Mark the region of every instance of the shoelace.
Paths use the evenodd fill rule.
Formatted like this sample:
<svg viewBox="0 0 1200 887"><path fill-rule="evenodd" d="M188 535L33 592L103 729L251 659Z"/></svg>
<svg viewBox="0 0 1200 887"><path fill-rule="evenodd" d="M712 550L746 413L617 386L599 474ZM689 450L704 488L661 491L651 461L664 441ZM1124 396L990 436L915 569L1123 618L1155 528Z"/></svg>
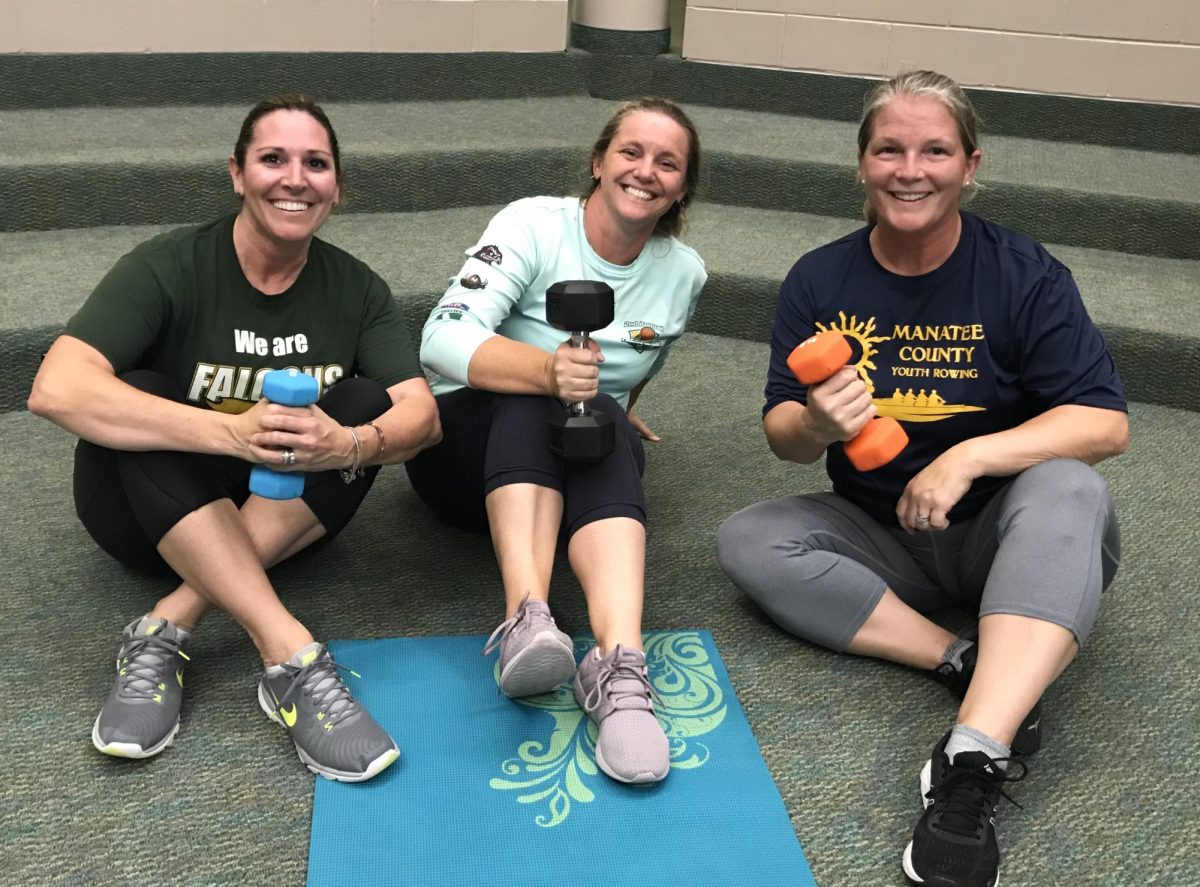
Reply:
<svg viewBox="0 0 1200 887"><path fill-rule="evenodd" d="M298 691L310 697L315 707L326 713L332 724L358 711L359 706L338 673L338 668L357 677L362 677L349 668L338 663L326 652L304 667L284 666L288 671L294 671L288 688L278 702L278 707L284 707Z"/></svg>
<svg viewBox="0 0 1200 887"><path fill-rule="evenodd" d="M180 642L155 635L146 635L130 639L121 661L121 695L151 699L163 681L176 654L186 660L190 658L182 651Z"/></svg>
<svg viewBox="0 0 1200 887"><path fill-rule="evenodd" d="M617 657L615 662L603 662L600 667L596 683L584 699L584 711L590 714L597 709L603 699L608 698L616 710L638 709L648 711L652 710L651 700L662 702L643 672L643 667L634 662Z"/></svg>
<svg viewBox="0 0 1200 887"><path fill-rule="evenodd" d="M519 622L526 618L526 605L529 599L529 594L527 591L514 614L498 625L488 638L482 651L482 655L486 656L498 648L503 641L511 632Z"/></svg>
<svg viewBox="0 0 1200 887"><path fill-rule="evenodd" d="M998 799L993 800L993 793L997 793L1019 808L1019 804L1000 787L1004 782L1018 782L1026 777L1029 768L1021 761L1009 758L993 760L1008 760L1010 768L1014 764L1022 769L1018 776L996 768L993 774L982 768L952 766L948 775L927 793L928 797L941 804L936 811L939 815L937 823L939 829L961 837L978 838L984 823L992 814Z"/></svg>

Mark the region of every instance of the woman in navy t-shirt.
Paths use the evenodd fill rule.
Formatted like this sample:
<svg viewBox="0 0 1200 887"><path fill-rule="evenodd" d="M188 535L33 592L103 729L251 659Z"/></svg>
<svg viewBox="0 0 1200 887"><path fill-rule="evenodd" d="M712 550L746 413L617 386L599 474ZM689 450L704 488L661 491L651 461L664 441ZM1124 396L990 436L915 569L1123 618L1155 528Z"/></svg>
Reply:
<svg viewBox="0 0 1200 887"><path fill-rule="evenodd" d="M906 873L915 880L960 885L993 885L999 864L993 817L1010 757L1035 751L1040 742L1042 693L1076 654L1093 625L1102 589L1111 581L1119 559L1118 529L1106 484L1090 466L1125 450L1128 430L1122 386L1106 343L1087 315L1069 270L1033 241L960 209L973 190L981 159L974 110L958 84L934 72L913 72L879 85L868 97L858 139L858 176L865 193L868 226L800 258L782 285L773 333L763 423L768 442L778 458L808 464L825 455L833 492L782 498L751 506L728 519L719 532L719 557L726 573L788 631L829 648L925 668L964 699L955 726L937 743L921 777L926 809L902 858ZM853 345L851 363L823 382L804 386L785 363L800 341L829 328L841 332ZM848 460L843 447L877 414L898 419L910 440L898 457L874 471L858 471ZM978 638L959 638L922 614L956 604L979 614Z"/></svg>

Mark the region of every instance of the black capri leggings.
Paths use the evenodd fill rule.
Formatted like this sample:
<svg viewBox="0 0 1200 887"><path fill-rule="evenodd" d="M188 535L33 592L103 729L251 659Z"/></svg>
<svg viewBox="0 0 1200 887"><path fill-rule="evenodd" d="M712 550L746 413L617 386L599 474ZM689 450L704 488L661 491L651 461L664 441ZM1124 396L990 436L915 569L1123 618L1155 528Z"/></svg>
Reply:
<svg viewBox="0 0 1200 887"><path fill-rule="evenodd" d="M127 451L111 449L82 440L76 446L73 487L77 514L90 535L105 552L132 569L155 574L173 574L155 548L164 535L184 516L214 501L229 497L239 508L249 496L248 485L251 463L237 458L170 451ZM303 499L326 530L321 544L331 539L348 523L373 483L379 466L371 466L362 477L346 485L336 470L306 473ZM386 390L373 380L353 376L333 385L316 404L340 424L360 425L378 417L392 405ZM181 393L166 376L147 370L134 370L119 377L136 388L161 397L183 402Z"/></svg>
<svg viewBox="0 0 1200 887"><path fill-rule="evenodd" d="M488 525L484 498L495 489L512 483L531 483L558 490L564 497L563 526L567 539L586 524L611 517L627 517L646 523L642 476L646 462L641 437L629 423L625 410L610 396L601 394L590 403L592 409L609 413L616 424L616 444L612 454L594 463L571 463L552 453L549 443L548 420L563 411L560 401L548 396L498 394L465 387L437 397L443 440L405 464L416 494L444 521L465 531L486 532Z"/></svg>

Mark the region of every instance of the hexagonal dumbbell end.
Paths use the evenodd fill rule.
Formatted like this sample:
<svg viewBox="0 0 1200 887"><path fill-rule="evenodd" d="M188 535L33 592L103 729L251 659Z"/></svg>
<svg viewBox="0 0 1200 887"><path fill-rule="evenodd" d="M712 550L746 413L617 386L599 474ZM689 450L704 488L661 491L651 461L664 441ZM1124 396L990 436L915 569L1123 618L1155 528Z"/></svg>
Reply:
<svg viewBox="0 0 1200 887"><path fill-rule="evenodd" d="M574 333L590 333L608 326L614 318L614 292L610 286L600 281L586 280L557 281L546 290L546 320L555 328Z"/></svg>
<svg viewBox="0 0 1200 887"><path fill-rule="evenodd" d="M611 416L603 412L596 411L581 415L575 415L565 412L559 417L549 420L550 444L552 450L566 460L576 462L589 462L601 460L612 452L615 442L615 425Z"/></svg>
<svg viewBox="0 0 1200 887"><path fill-rule="evenodd" d="M261 395L271 402L293 407L312 405L318 398L319 386L315 378L294 368L272 371L265 376Z"/></svg>

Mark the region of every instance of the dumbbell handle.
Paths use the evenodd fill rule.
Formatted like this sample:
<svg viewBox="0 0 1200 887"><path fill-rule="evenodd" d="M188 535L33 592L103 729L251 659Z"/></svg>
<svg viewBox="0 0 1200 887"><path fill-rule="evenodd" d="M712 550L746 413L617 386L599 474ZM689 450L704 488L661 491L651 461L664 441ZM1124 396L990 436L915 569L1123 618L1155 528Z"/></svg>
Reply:
<svg viewBox="0 0 1200 887"><path fill-rule="evenodd" d="M588 331L572 331L570 341L572 348L579 349L587 349L590 338ZM568 403L567 408L569 413L574 416L583 416L588 415L589 411L586 401Z"/></svg>

